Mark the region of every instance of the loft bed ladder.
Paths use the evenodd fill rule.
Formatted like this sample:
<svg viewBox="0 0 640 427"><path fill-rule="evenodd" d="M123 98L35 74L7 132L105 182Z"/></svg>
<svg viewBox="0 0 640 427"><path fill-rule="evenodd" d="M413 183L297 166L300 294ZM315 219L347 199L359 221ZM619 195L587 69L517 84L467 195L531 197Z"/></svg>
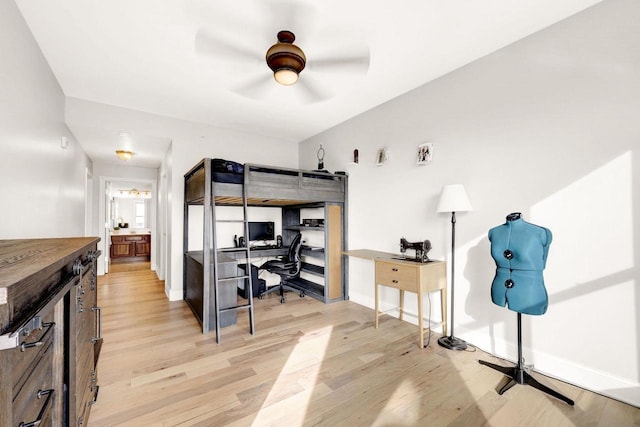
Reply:
<svg viewBox="0 0 640 427"><path fill-rule="evenodd" d="M210 215L211 221L205 220L205 228L204 232L208 234L212 243L214 294L216 341L219 345L221 337L220 315L225 312L234 311L247 310L249 316L250 332L253 336L255 332L254 321L253 287L251 269L251 252L248 238L249 234L247 195L247 187L245 184L249 170L245 169L242 187L242 219L234 220L217 220L215 210L216 201L215 186L210 178L206 179L205 188L205 204L207 203L206 198L210 194ZM220 277L218 260L217 235L217 225L220 223L237 223L239 222L243 224L245 239L245 243L244 247L234 249L245 252L246 264L245 274L225 277ZM248 302L244 304L238 304L229 307L221 308L219 301L219 287L226 282L230 282L237 288L237 280L245 280L245 292ZM209 224L210 231L207 229Z"/></svg>

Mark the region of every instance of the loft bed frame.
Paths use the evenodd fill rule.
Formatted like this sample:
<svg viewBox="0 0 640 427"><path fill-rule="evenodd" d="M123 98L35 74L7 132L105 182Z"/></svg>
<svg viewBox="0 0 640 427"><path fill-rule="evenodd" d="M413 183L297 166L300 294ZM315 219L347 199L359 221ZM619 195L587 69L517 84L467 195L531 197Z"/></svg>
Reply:
<svg viewBox="0 0 640 427"><path fill-rule="evenodd" d="M347 187L347 175L324 172L301 170L252 164L245 164L243 182L237 183L216 181L216 175L212 174L211 182L216 205L241 206L243 197L244 185L246 188L247 202L248 206L288 206L322 202L344 203L346 199ZM212 159L204 159L185 175L185 179L193 184L187 185L185 201L191 204L203 204L205 196L205 171L204 164ZM227 175L220 178L228 178Z"/></svg>
<svg viewBox="0 0 640 427"><path fill-rule="evenodd" d="M243 174L221 174L213 171L212 159L206 157L185 174L184 241L184 291L185 299L202 325L204 334L217 325L224 326L235 323L235 313L224 313L218 321L212 316L215 312L213 271L216 267L214 259L218 259L218 273L223 270L219 257L214 257L211 251L189 251L188 237L189 233L189 205L204 205L203 248L213 248L219 254L215 238L216 206L245 206L245 222L246 218L246 206L282 207L282 226L283 248L287 248L297 233L307 231L324 233L324 248L303 247L302 255L321 260L325 266L303 263L303 272L323 279L324 286L298 277L296 285L303 289L303 293L326 303L348 299L347 266L341 253L346 250L347 175L253 164L243 164ZM317 227L301 226L300 208L323 208L325 225ZM199 277L194 281L194 260L202 265L195 274ZM227 298L234 298L236 290L233 286L233 295L227 294ZM247 261L251 262L251 250ZM226 252L225 256L235 256Z"/></svg>

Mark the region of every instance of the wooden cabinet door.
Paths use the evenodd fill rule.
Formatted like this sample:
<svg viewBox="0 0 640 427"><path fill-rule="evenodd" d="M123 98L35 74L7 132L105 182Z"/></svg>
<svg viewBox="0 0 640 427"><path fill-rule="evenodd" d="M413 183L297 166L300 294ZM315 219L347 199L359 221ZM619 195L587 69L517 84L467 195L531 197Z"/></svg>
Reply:
<svg viewBox="0 0 640 427"><path fill-rule="evenodd" d="M150 242L146 241L141 241L143 242L135 242L135 256L149 256L150 254Z"/></svg>
<svg viewBox="0 0 640 427"><path fill-rule="evenodd" d="M111 258L123 257L134 256L134 247L131 242L126 242L120 243L112 242L111 249Z"/></svg>

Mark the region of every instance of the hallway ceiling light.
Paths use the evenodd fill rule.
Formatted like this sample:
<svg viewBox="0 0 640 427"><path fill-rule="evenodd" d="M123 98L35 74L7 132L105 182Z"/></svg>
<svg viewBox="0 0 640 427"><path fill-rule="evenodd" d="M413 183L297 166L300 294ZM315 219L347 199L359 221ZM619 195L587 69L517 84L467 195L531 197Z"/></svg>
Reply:
<svg viewBox="0 0 640 427"><path fill-rule="evenodd" d="M126 161L131 160L134 154L132 151L126 150L116 150L116 155L121 159Z"/></svg>

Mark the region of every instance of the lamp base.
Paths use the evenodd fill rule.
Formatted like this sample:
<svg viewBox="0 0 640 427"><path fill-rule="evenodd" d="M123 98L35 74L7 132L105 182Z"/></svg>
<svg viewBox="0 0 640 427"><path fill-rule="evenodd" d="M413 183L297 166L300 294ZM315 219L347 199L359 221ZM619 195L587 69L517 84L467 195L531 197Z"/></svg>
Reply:
<svg viewBox="0 0 640 427"><path fill-rule="evenodd" d="M450 350L464 350L467 348L467 344L464 340L457 338L453 336L444 336L438 339L438 344L441 346L446 348Z"/></svg>

